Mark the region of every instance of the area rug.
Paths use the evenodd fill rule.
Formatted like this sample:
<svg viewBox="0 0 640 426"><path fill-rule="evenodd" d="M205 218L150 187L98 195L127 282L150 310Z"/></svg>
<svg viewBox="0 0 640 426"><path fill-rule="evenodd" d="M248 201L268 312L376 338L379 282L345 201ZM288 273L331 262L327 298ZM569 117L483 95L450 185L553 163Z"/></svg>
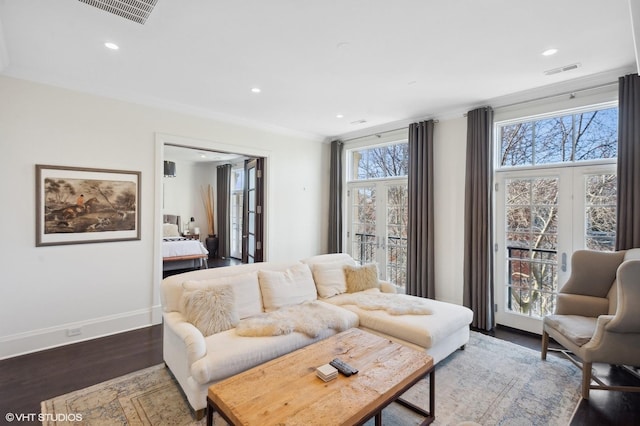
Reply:
<svg viewBox="0 0 640 426"><path fill-rule="evenodd" d="M483 425L568 425L579 401L580 371L566 359L549 355L546 361L540 360L540 352L478 333L472 332L470 340L465 349L457 351L437 366L435 378L436 390L435 425L456 425L463 422L473 422ZM204 425L206 420L196 421L178 385L164 365L158 365L42 402L41 407L45 425L81 424L89 425ZM401 426L417 424L423 419L397 404L392 404L383 411L383 421L385 425ZM428 399L429 386L426 380L417 384L404 395L405 399L424 407ZM213 424L220 426L227 424L216 414Z"/></svg>

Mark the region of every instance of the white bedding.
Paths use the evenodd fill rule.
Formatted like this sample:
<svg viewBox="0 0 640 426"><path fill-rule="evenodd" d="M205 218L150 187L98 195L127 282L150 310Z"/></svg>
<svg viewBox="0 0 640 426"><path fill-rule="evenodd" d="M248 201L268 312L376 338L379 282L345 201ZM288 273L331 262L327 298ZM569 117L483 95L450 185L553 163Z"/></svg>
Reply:
<svg viewBox="0 0 640 426"><path fill-rule="evenodd" d="M162 252L162 257L166 258L196 255L208 255L208 251L200 241L196 240L190 240L179 237L163 237Z"/></svg>

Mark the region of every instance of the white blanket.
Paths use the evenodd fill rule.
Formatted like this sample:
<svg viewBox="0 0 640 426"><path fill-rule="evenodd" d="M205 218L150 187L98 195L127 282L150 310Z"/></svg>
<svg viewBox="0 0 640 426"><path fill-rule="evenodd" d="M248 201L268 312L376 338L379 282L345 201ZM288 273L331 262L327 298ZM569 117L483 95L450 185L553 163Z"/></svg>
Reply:
<svg viewBox="0 0 640 426"><path fill-rule="evenodd" d="M432 310L427 306L429 302L425 299L409 295L390 293L381 293L377 288L365 291L341 295L333 302L337 305L354 305L365 310L381 310L393 315L432 315Z"/></svg>
<svg viewBox="0 0 640 426"><path fill-rule="evenodd" d="M236 333L241 336L249 337L285 335L294 332L304 333L310 337L316 337L323 331L327 329L333 329L340 332L350 328L349 319L336 310L317 302L308 302L297 305L286 306L274 311L243 319L236 327Z"/></svg>
<svg viewBox="0 0 640 426"><path fill-rule="evenodd" d="M173 239L164 238L162 245L162 258L195 255L207 255L208 251L199 240Z"/></svg>

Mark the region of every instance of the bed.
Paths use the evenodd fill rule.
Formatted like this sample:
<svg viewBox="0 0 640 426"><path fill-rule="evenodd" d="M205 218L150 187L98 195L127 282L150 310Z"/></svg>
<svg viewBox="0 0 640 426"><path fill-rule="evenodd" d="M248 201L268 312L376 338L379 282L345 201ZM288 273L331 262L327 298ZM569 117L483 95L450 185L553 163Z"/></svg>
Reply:
<svg viewBox="0 0 640 426"><path fill-rule="evenodd" d="M163 215L163 239L162 243L163 271L170 271L188 269L204 269L208 267L207 262L209 252L199 240L189 239L180 235L179 230L180 216L172 215Z"/></svg>

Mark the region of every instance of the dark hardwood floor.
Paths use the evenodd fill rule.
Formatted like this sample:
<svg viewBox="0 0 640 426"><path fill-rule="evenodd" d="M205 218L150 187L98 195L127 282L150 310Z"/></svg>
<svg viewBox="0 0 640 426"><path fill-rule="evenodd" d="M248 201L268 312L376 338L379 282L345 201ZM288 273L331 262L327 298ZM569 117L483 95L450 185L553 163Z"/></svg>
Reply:
<svg viewBox="0 0 640 426"><path fill-rule="evenodd" d="M40 401L83 388L163 362L162 353L162 325L158 325L124 333L64 346L0 361L0 424L4 423L6 413L40 413ZM18 422L22 424L38 424L38 422Z"/></svg>
<svg viewBox="0 0 640 426"><path fill-rule="evenodd" d="M162 327L158 325L142 329L25 355L0 361L0 424L4 424L5 413L40 413L40 401L79 389L147 367L162 363ZM590 400L580 402L571 425L631 425L640 423L640 394L605 391L592 391ZM540 349L540 337L504 327L497 327L490 335L536 350ZM625 371L607 366L597 365L599 374L618 385L638 384L640 380ZM19 424L39 424L35 421Z"/></svg>

